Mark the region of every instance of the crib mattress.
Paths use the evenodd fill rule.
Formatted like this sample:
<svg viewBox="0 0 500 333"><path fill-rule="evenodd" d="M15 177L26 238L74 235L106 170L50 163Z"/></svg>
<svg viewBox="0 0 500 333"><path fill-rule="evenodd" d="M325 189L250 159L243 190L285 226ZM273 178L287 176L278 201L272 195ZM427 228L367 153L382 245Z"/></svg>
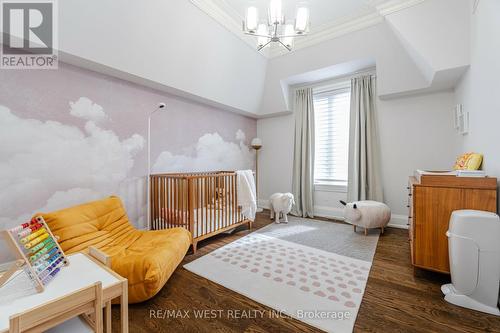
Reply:
<svg viewBox="0 0 500 333"><path fill-rule="evenodd" d="M194 209L194 217L193 238L199 237L220 229L243 221L244 219L237 213L233 214L233 210L229 207L222 209L217 209L204 207L199 209ZM163 222L167 225L169 220L179 221L183 219L175 217L183 214L181 213L176 214L170 213L172 214L164 214Z"/></svg>

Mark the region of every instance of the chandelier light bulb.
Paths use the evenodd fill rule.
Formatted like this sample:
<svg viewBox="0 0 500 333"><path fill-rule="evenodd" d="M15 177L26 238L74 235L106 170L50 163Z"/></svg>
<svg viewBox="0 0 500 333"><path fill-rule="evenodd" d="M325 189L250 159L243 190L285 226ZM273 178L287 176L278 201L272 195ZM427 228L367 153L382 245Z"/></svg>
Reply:
<svg viewBox="0 0 500 333"><path fill-rule="evenodd" d="M269 17L270 23L271 25L276 24L281 24L283 19L282 8L282 1L280 0L271 0L269 8Z"/></svg>
<svg viewBox="0 0 500 333"><path fill-rule="evenodd" d="M252 6L247 9L246 22L246 27L249 32L254 32L257 30L258 24L258 11L256 7Z"/></svg>
<svg viewBox="0 0 500 333"><path fill-rule="evenodd" d="M295 31L298 33L305 33L307 30L309 22L309 9L306 7L299 7L297 10L296 20L295 25Z"/></svg>

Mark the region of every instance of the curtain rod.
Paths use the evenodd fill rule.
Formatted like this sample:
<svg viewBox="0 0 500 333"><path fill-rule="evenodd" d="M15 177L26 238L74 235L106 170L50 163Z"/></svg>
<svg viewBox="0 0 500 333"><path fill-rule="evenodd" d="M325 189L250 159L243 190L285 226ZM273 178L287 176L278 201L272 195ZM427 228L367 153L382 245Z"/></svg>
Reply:
<svg viewBox="0 0 500 333"><path fill-rule="evenodd" d="M307 88L307 87L311 88L320 87L318 86L333 84L349 80L359 75L364 74L369 75L372 77L376 77L376 67L369 68L350 73L344 75L326 79L317 81L309 82L301 84L294 85L291 87L292 89Z"/></svg>

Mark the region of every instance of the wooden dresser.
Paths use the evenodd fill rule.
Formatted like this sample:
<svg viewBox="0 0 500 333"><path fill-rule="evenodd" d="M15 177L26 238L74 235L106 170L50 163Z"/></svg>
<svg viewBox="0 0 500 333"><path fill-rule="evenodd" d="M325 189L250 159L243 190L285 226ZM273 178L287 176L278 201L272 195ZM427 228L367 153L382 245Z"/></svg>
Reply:
<svg viewBox="0 0 500 333"><path fill-rule="evenodd" d="M445 234L448 229L451 214L454 210L469 209L497 212L497 179L489 177L485 178L459 177L445 175L422 175L419 182L415 177L410 177L408 186L409 194L408 201L409 215L409 235L412 264L416 267L449 274L448 240Z"/></svg>

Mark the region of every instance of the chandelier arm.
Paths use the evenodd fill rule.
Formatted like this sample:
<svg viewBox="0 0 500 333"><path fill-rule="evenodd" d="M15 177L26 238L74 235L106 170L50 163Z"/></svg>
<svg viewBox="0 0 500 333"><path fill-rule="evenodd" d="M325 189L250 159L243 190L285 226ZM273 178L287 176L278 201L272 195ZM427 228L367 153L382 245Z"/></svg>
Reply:
<svg viewBox="0 0 500 333"><path fill-rule="evenodd" d="M258 51L260 51L272 42L270 39L268 42L263 45L258 47Z"/></svg>
<svg viewBox="0 0 500 333"><path fill-rule="evenodd" d="M292 51L292 48L283 43L281 40L278 40L279 43L289 51Z"/></svg>
<svg viewBox="0 0 500 333"><path fill-rule="evenodd" d="M274 36L268 35L264 35L247 32L245 32L243 33L247 35L259 37L271 38Z"/></svg>
<svg viewBox="0 0 500 333"><path fill-rule="evenodd" d="M296 34L292 35L279 35L275 37L282 38L293 38L298 37L305 36L308 34Z"/></svg>

